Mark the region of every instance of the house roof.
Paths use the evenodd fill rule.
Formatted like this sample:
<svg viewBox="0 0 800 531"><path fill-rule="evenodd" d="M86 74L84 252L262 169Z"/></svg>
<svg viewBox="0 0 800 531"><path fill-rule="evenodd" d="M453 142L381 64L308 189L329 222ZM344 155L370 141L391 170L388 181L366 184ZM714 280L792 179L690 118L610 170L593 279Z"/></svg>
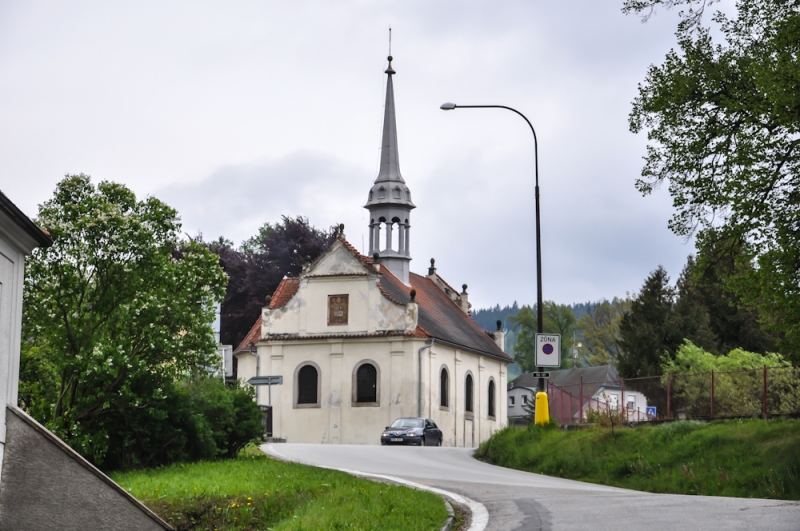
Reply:
<svg viewBox="0 0 800 531"><path fill-rule="evenodd" d="M249 345L258 341L261 339L262 316L260 314L255 323L248 333L236 348L233 352L235 354L240 352L249 350Z"/></svg>
<svg viewBox="0 0 800 531"><path fill-rule="evenodd" d="M507 362L514 360L493 341L488 332L482 329L429 278L412 273L410 275L411 286L406 286L385 267L381 266L379 275L378 286L383 295L397 304L406 305L411 299L410 293L412 289L416 290L415 301L418 305L418 325L413 333L408 334L403 331L381 331L376 333L325 335L325 337L344 337L348 338L365 337L408 336L420 338L433 338L467 350L473 351ZM273 295L269 307L270 309L281 308L298 292L300 279L295 277L288 277L283 279ZM256 322L234 353L248 350L250 344L261 339L261 329L262 319L260 315ZM363 264L372 268L373 260L360 254L350 243L340 236L338 239L348 251L360 260ZM287 334L269 337L278 340L300 340L309 338Z"/></svg>
<svg viewBox="0 0 800 531"><path fill-rule="evenodd" d="M571 369L550 371L550 377L549 382L558 387L564 388L565 391L575 394L580 392L581 380L583 384L583 391L585 396L591 396L598 391L600 387L619 387L621 379L615 367L611 365L604 365L600 366ZM528 373L518 377L508 384L508 390L519 387L535 388L539 380Z"/></svg>
<svg viewBox="0 0 800 531"><path fill-rule="evenodd" d="M295 295L299 288L300 279L296 277L285 277L281 282L272 297L269 306L270 309L279 308L283 306Z"/></svg>
<svg viewBox="0 0 800 531"><path fill-rule="evenodd" d="M382 276L379 282L381 288L394 300L402 304L410 302L410 289L416 290L415 300L419 305L418 328L422 328L427 337L441 340L509 362L514 360L501 349L487 333L475 323L473 319L459 307L429 278L413 273L409 277L411 287L406 286L386 269L381 267Z"/></svg>
<svg viewBox="0 0 800 531"><path fill-rule="evenodd" d="M48 233L42 230L21 211L1 191L0 193L0 210L4 213L17 225L36 241L40 247L50 247L53 243Z"/></svg>

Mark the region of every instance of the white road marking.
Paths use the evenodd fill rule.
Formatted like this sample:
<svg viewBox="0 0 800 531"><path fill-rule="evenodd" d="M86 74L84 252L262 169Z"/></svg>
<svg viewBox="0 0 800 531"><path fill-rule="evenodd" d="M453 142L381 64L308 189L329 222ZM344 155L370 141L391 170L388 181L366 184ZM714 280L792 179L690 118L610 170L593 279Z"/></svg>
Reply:
<svg viewBox="0 0 800 531"><path fill-rule="evenodd" d="M259 447L263 452L280 458L287 461L299 463L317 467L340 471L353 475L381 479L405 485L410 487L435 493L437 495L446 497L457 503L465 505L471 510L471 524L467 531L483 531L488 524L489 518L488 511L484 505L478 502L455 493L406 480L401 478L386 475L369 473L355 470L320 465L290 458L279 452L275 449L273 444L265 444Z"/></svg>

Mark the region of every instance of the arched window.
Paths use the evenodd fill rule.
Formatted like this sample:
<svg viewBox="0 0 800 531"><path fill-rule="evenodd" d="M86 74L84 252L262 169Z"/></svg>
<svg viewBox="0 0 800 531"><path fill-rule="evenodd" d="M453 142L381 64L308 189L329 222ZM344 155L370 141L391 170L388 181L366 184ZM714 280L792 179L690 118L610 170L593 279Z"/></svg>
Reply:
<svg viewBox="0 0 800 531"><path fill-rule="evenodd" d="M467 374L465 384L465 412L474 412L473 403L473 379L471 374Z"/></svg>
<svg viewBox="0 0 800 531"><path fill-rule="evenodd" d="M378 199L380 200L385 198L385 189L384 187L380 187L378 191Z"/></svg>
<svg viewBox="0 0 800 531"><path fill-rule="evenodd" d="M297 405L318 405L319 375L317 368L310 364L305 364L298 370L296 379L297 387Z"/></svg>
<svg viewBox="0 0 800 531"><path fill-rule="evenodd" d="M401 199L401 191L399 187L395 187L393 190L393 198L398 200Z"/></svg>
<svg viewBox="0 0 800 531"><path fill-rule="evenodd" d="M448 372L446 367L442 367L440 375L440 406L446 408L449 406L449 377Z"/></svg>
<svg viewBox="0 0 800 531"><path fill-rule="evenodd" d="M358 404L378 404L378 372L376 366L370 362L363 362L357 366L355 373L355 382L354 402Z"/></svg>
<svg viewBox="0 0 800 531"><path fill-rule="evenodd" d="M495 385L494 380L490 380L488 387L488 417L495 417Z"/></svg>

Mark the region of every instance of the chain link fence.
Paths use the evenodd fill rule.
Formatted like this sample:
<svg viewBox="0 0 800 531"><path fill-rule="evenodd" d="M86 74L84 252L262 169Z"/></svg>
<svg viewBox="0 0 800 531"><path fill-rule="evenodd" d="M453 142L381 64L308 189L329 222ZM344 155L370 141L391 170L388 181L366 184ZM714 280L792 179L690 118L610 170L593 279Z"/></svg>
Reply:
<svg viewBox="0 0 800 531"><path fill-rule="evenodd" d="M547 390L551 416L561 425L576 424L593 421L603 415L615 422L636 422L673 419L703 419L760 416L766 418L771 416L800 413L800 367L765 367L756 369L668 375L652 377L586 382L560 386L549 384Z"/></svg>

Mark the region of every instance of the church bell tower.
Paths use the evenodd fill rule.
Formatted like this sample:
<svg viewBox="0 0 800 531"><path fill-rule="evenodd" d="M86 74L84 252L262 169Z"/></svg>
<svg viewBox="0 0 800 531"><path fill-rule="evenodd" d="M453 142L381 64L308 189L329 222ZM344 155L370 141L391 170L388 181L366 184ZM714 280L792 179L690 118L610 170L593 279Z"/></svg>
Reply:
<svg viewBox="0 0 800 531"><path fill-rule="evenodd" d="M395 110L392 77L395 73L391 66L392 56L388 56L389 66L385 71L387 75L386 96L382 140L380 169L368 196L368 200L364 207L370 211L369 238L369 257L378 254L379 262L406 285L410 285L409 275L410 255L410 212L415 206L411 200L410 191L401 175L399 166Z"/></svg>

